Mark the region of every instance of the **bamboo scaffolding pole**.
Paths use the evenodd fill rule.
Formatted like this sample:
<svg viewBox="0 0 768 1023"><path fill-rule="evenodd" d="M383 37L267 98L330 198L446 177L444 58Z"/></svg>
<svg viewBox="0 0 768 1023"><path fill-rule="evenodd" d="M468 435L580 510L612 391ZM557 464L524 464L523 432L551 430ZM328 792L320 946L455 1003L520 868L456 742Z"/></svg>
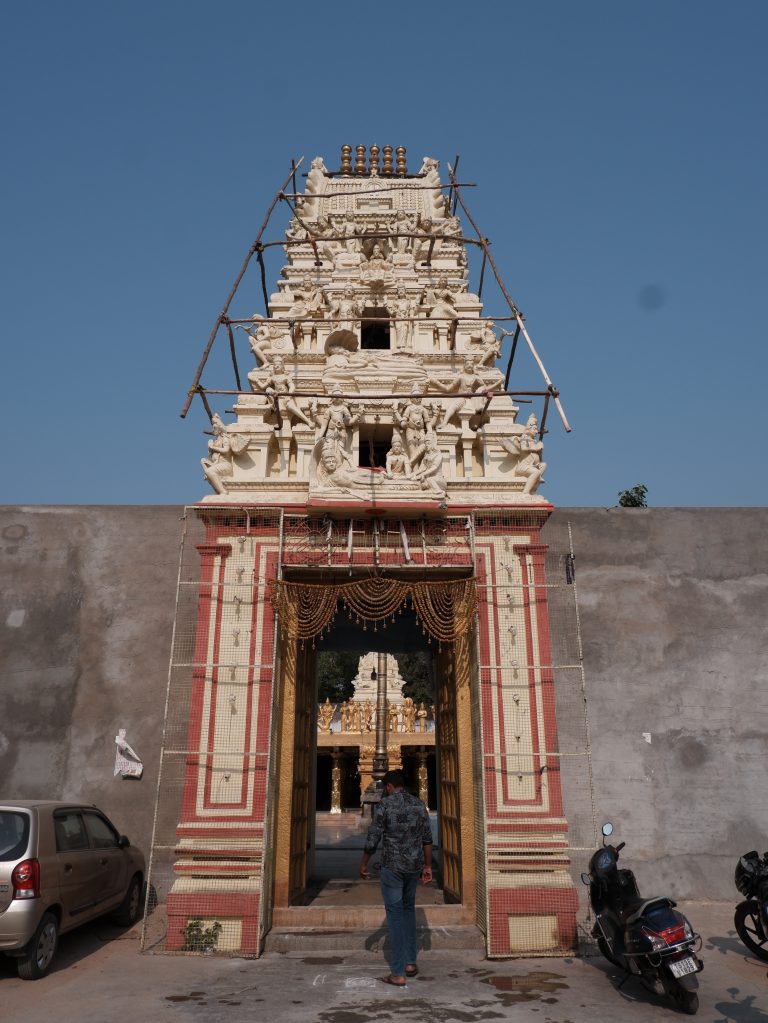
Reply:
<svg viewBox="0 0 768 1023"><path fill-rule="evenodd" d="M543 440L546 420L548 413L551 394L547 393L544 400L544 404L541 422L539 428L539 440Z"/></svg>
<svg viewBox="0 0 768 1023"><path fill-rule="evenodd" d="M455 193L455 188L451 184L449 194L449 201L451 201L452 209L452 216L455 216L457 201ZM455 172L458 167L458 165L460 158L460 154L457 154L455 158L453 166Z"/></svg>
<svg viewBox="0 0 768 1023"><path fill-rule="evenodd" d="M517 322L512 343L505 378L505 389L508 387L511 370L520 334L520 326Z"/></svg>
<svg viewBox="0 0 768 1023"><path fill-rule="evenodd" d="M478 289L478 299L482 300L482 295L484 280L485 271L487 259L487 255L486 248L484 247L481 267L479 284Z"/></svg>
<svg viewBox="0 0 768 1023"><path fill-rule="evenodd" d="M314 252L315 258L315 266L322 266L322 261L319 256L317 245L316 237L302 219L299 215L295 207L288 198L284 192L281 192L280 197L288 206L293 216L301 227L307 232L307 237L302 244L309 243Z"/></svg>
<svg viewBox="0 0 768 1023"><path fill-rule="evenodd" d="M499 273L488 245L484 243L484 250L487 254L487 259L499 287L517 321L531 353L548 387L566 432L572 432L559 398L559 393L552 383L525 327L521 313L509 294ZM452 182L455 186L455 193L461 207L480 240L484 238L467 207L461 194L460 187L457 185L453 168L448 164L448 171Z"/></svg>
<svg viewBox="0 0 768 1023"><path fill-rule="evenodd" d="M251 259L269 222L271 215L278 203L280 195L303 160L303 155L292 169L272 203L260 228L255 240L249 250L242 267L238 275L223 307L217 318L195 375L193 383L187 394L187 399L180 414L181 418L185 418L189 410L195 393L200 393L199 388L201 377L220 326L228 311L229 307Z"/></svg>
<svg viewBox="0 0 768 1023"><path fill-rule="evenodd" d="M240 377L238 364L237 360L234 335L230 321L225 320L228 334L230 351L236 381L238 389L242 389L242 385Z"/></svg>
<svg viewBox="0 0 768 1023"><path fill-rule="evenodd" d="M260 277L265 309L265 316L269 317L269 303L266 276L266 270L263 255L263 247L259 245L256 253L260 271Z"/></svg>

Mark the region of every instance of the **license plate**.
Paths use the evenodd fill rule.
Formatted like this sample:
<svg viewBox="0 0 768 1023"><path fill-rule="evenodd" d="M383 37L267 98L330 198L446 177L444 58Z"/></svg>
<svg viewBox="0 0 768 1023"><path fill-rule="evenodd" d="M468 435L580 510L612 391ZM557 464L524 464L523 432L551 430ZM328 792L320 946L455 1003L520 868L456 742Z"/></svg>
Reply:
<svg viewBox="0 0 768 1023"><path fill-rule="evenodd" d="M671 973L676 977L680 977L697 972L697 965L694 957L686 957L686 958L678 960L669 964Z"/></svg>

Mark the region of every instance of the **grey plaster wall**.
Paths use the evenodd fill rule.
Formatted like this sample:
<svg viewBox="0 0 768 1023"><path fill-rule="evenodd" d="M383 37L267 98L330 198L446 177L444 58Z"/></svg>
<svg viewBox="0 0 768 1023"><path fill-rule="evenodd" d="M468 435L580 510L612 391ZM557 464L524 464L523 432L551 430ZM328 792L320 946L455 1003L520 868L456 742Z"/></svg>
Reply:
<svg viewBox="0 0 768 1023"><path fill-rule="evenodd" d="M768 849L768 690L763 649L768 607L768 509L559 509L546 528L552 543L562 544L570 522L575 549L598 815L612 818L645 890L674 891L679 897L736 899L731 877L736 856L750 848ZM162 727L182 514L181 507L6 507L0 513L0 797L78 798L98 803L145 851L149 849ZM114 736L121 726L143 757L146 771L141 782L113 778Z"/></svg>
<svg viewBox="0 0 768 1023"><path fill-rule="evenodd" d="M619 839L627 841L626 862L636 864L642 891L673 892L682 897L738 899L732 876L738 855L753 848L768 850L768 691L765 650L768 615L768 509L589 509L558 509L547 528L558 538L571 522L582 632L598 817L614 821Z"/></svg>
<svg viewBox="0 0 768 1023"><path fill-rule="evenodd" d="M54 798L82 800L98 804L130 838L148 853L152 827L178 565L181 507L26 507L0 508L0 798ZM114 778L115 736L122 726L146 767L139 781Z"/></svg>

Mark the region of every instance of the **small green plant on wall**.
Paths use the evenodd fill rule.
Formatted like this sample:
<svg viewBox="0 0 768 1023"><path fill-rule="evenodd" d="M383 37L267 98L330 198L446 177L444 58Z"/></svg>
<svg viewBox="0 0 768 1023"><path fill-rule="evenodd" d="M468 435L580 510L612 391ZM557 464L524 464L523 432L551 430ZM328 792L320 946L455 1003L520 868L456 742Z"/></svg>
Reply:
<svg viewBox="0 0 768 1023"><path fill-rule="evenodd" d="M643 508L647 507L647 501L646 497L648 489L646 485L642 484L638 484L632 488L618 493L618 503L620 507L638 507Z"/></svg>
<svg viewBox="0 0 768 1023"><path fill-rule="evenodd" d="M203 927L203 920L199 917L191 917L182 931L185 941L181 951L210 953L214 952L222 929L222 924L218 921L214 921L209 927Z"/></svg>

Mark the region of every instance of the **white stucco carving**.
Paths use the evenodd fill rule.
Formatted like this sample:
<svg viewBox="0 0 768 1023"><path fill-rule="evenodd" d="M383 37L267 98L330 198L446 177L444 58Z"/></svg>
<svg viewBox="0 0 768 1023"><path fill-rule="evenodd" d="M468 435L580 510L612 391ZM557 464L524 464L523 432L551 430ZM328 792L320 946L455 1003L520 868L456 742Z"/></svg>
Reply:
<svg viewBox="0 0 768 1023"><path fill-rule="evenodd" d="M286 262L269 305L269 316L241 324L254 360L247 374L251 392L239 395L234 408L237 421L227 426L216 415L202 467L214 500L274 502L409 502L472 506L544 502L538 493L546 466L535 417L518 424L518 409L503 391L503 374L498 365L506 325L485 319L479 297L467 291L467 261L460 220L449 213L437 161L426 157L417 175L407 178L379 170L379 175L330 172L320 156L312 160L297 218L290 220L285 237Z"/></svg>

